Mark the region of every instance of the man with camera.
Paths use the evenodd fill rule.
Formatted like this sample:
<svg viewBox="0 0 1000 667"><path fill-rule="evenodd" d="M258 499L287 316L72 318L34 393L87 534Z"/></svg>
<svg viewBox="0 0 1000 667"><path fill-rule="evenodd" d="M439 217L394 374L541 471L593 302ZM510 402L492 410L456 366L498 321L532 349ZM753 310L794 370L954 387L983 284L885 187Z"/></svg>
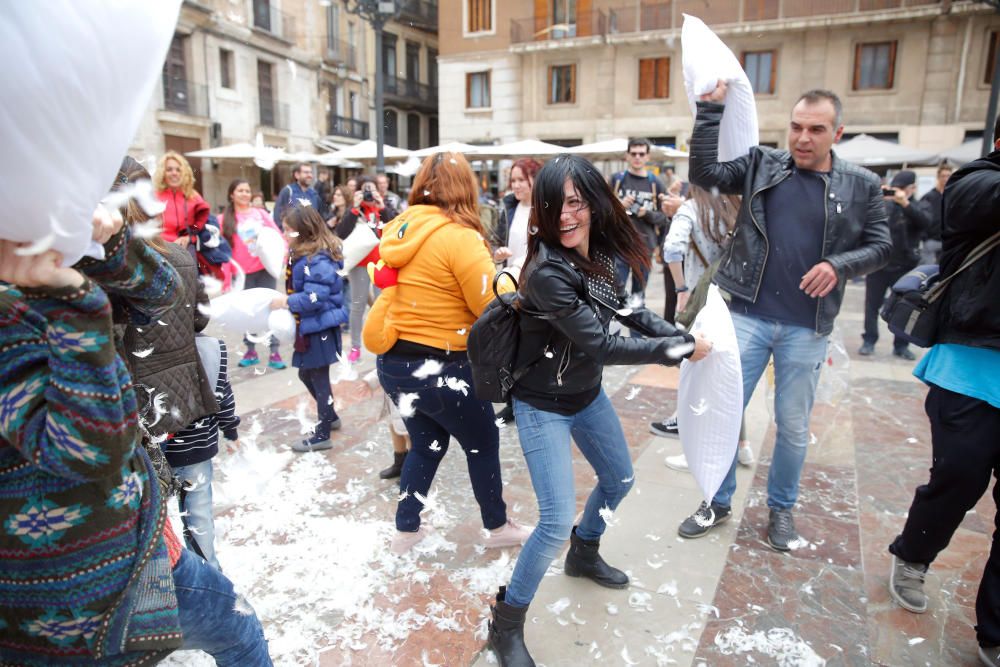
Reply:
<svg viewBox="0 0 1000 667"><path fill-rule="evenodd" d="M658 245L658 228L667 224L667 216L659 210L659 197L667 192L662 181L646 169L650 154L651 144L647 138L631 138L628 143L626 157L629 169L612 175L611 186L630 216L632 222L646 243L651 260ZM616 259L616 269L620 292L628 285L629 266L620 259ZM641 278L641 282L633 276L630 293L643 298L649 275L648 269ZM674 287L671 280L667 290L672 291Z"/></svg>
<svg viewBox="0 0 1000 667"><path fill-rule="evenodd" d="M892 247L888 264L881 269L866 276L865 310L863 342L857 354L864 356L872 355L879 336L878 329L879 313L885 298L886 292L897 280L918 265L920 257L919 245L921 240L931 225L931 220L922 206L915 200L916 176L912 170L902 170L894 176L889 187L882 188L892 242ZM906 360L915 360L915 356L904 339L896 337L893 344L893 355Z"/></svg>

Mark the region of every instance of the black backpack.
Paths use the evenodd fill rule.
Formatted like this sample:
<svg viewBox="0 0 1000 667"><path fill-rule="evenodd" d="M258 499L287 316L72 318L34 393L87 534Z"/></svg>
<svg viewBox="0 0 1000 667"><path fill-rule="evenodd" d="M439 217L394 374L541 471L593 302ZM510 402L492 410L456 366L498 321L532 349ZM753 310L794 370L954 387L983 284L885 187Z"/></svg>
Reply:
<svg viewBox="0 0 1000 667"><path fill-rule="evenodd" d="M520 337L520 317L524 315L546 320L553 320L560 316L562 312L546 313L525 309L518 298L517 282L511 274L502 271L497 273L493 281L493 290L495 298L472 326L467 341L467 354L472 367L473 385L476 396L480 399L498 403L505 403L515 383L534 366L544 353L544 345L537 359L523 368L515 369ZM515 291L501 294L497 291L498 280L505 275L514 283Z"/></svg>

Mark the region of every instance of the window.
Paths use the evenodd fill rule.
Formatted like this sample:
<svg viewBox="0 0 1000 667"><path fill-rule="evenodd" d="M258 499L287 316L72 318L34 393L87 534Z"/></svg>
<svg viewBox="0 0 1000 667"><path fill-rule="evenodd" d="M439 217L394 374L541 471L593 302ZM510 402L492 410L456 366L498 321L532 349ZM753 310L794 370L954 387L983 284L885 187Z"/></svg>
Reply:
<svg viewBox="0 0 1000 667"><path fill-rule="evenodd" d="M416 82L420 80L419 61L419 53L420 45L407 40L405 49L406 67L406 78L411 81Z"/></svg>
<svg viewBox="0 0 1000 667"><path fill-rule="evenodd" d="M985 70L984 83L988 85L992 84L997 57L998 43L1000 40L1000 31L992 31L989 35L989 43L986 66Z"/></svg>
<svg viewBox="0 0 1000 667"><path fill-rule="evenodd" d="M189 109L189 104L186 67L186 36L175 34L170 45L163 69L164 102L166 109L187 113Z"/></svg>
<svg viewBox="0 0 1000 667"><path fill-rule="evenodd" d="M383 72L386 76L386 88L394 91L396 86L397 71L397 40L395 35L385 33L383 36Z"/></svg>
<svg viewBox="0 0 1000 667"><path fill-rule="evenodd" d="M270 32L271 30L271 5L270 0L253 0L253 4L254 26Z"/></svg>
<svg viewBox="0 0 1000 667"><path fill-rule="evenodd" d="M437 63L438 53L436 49L428 49L427 54L427 80L428 84L432 89L436 89L438 84L438 79L437 75L438 71L438 65Z"/></svg>
<svg viewBox="0 0 1000 667"><path fill-rule="evenodd" d="M569 65L558 65L549 67L548 78L549 87L548 104L575 103L576 64Z"/></svg>
<svg viewBox="0 0 1000 667"><path fill-rule="evenodd" d="M227 49L219 49L220 75L220 84L222 88L233 89L235 80L234 69L234 55L232 51Z"/></svg>
<svg viewBox="0 0 1000 667"><path fill-rule="evenodd" d="M760 95L775 93L777 55L775 51L760 51L758 52L743 52L742 57L742 64L751 84L754 93Z"/></svg>
<svg viewBox="0 0 1000 667"><path fill-rule="evenodd" d="M492 21L492 0L466 0L467 4L466 8L467 12L467 33L489 32L493 30Z"/></svg>
<svg viewBox="0 0 1000 667"><path fill-rule="evenodd" d="M577 10L577 5L576 0L552 0L552 28L551 35L552 39L558 39L576 36Z"/></svg>
<svg viewBox="0 0 1000 667"><path fill-rule="evenodd" d="M491 107L490 71L484 72L475 72L466 74L466 108L487 108Z"/></svg>
<svg viewBox="0 0 1000 667"><path fill-rule="evenodd" d="M431 146L435 146L439 145L438 119L435 115L429 118L428 129L428 144Z"/></svg>
<svg viewBox="0 0 1000 667"><path fill-rule="evenodd" d="M267 62L258 60L257 64L260 125L275 127L275 111L273 77L273 65Z"/></svg>
<svg viewBox="0 0 1000 667"><path fill-rule="evenodd" d="M644 58L639 60L639 100L669 98L670 68L670 57L659 57L657 58Z"/></svg>
<svg viewBox="0 0 1000 667"><path fill-rule="evenodd" d="M327 38L326 41L328 51L336 54L339 50L339 25L340 21L339 10L339 6L332 2L327 6L326 17Z"/></svg>
<svg viewBox="0 0 1000 667"><path fill-rule="evenodd" d="M328 113L335 115L340 115L342 91L336 84L328 83L327 85L328 103Z"/></svg>
<svg viewBox="0 0 1000 667"><path fill-rule="evenodd" d="M398 146L398 113L394 110L390 109L386 109L384 113L384 143L391 146Z"/></svg>
<svg viewBox="0 0 1000 667"><path fill-rule="evenodd" d="M410 150L417 150L421 147L420 136L420 116L415 113L407 113L407 148Z"/></svg>
<svg viewBox="0 0 1000 667"><path fill-rule="evenodd" d="M860 44L856 46L853 86L853 90L865 90L892 89L894 82L894 72L896 56L897 41Z"/></svg>

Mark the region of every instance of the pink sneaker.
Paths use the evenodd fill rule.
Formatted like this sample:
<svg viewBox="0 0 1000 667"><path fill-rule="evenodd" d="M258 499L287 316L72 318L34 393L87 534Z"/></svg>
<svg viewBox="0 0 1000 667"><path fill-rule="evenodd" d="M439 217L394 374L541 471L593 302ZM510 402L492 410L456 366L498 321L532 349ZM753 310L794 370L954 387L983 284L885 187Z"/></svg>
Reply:
<svg viewBox="0 0 1000 667"><path fill-rule="evenodd" d="M503 526L489 531L489 535L484 539L482 543L485 548L500 548L520 546L524 544L533 531L533 529L518 524L509 518Z"/></svg>
<svg viewBox="0 0 1000 667"><path fill-rule="evenodd" d="M406 554L415 546L425 538L431 534L431 529L420 526L417 531L411 532L397 531L392 541L390 548L393 554L401 556Z"/></svg>
<svg viewBox="0 0 1000 667"><path fill-rule="evenodd" d="M357 362L361 355L361 351L359 347L352 347L349 353L348 357L348 361L353 363Z"/></svg>

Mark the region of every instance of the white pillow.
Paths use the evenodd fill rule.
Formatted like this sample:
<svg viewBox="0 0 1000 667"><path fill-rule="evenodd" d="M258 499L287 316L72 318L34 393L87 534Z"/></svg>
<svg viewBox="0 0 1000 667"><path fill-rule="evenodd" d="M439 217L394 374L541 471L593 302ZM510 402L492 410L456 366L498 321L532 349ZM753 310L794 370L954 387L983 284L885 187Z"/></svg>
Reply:
<svg viewBox="0 0 1000 667"><path fill-rule="evenodd" d="M339 273L345 275L359 264L373 249L379 245L379 239L369 225L359 218L352 232L343 242L344 267Z"/></svg>
<svg viewBox="0 0 1000 667"><path fill-rule="evenodd" d="M211 300L208 313L213 323L224 327L232 332L240 332L251 331L259 332L269 330L270 305L274 298L282 294L276 290L267 288L253 288L245 290L229 292Z"/></svg>
<svg viewBox="0 0 1000 667"><path fill-rule="evenodd" d="M732 160L747 154L750 148L759 144L759 131L755 97L748 78L735 55L708 26L696 17L685 14L681 36L684 82L692 114L696 113L696 102L700 95L712 92L720 78L728 83L724 114L720 126L718 150L718 161L723 162Z"/></svg>
<svg viewBox="0 0 1000 667"><path fill-rule="evenodd" d="M285 277L285 264L287 252L287 246L280 232L273 228L262 225L257 236L255 243L256 256L260 259L266 271L273 277L282 282Z"/></svg>
<svg viewBox="0 0 1000 667"><path fill-rule="evenodd" d="M8 64L0 70L0 87L5 93L0 109L0 124L4 129L3 148L0 152L0 202L4 202L0 225L0 239L33 243L37 252L51 247L63 253L65 266L77 262L90 246L93 210L108 191L147 108L156 84L161 80L163 63L176 24L181 0L83 2L76 0L46 0L42 2L5 2L0 23L0 61Z"/></svg>

